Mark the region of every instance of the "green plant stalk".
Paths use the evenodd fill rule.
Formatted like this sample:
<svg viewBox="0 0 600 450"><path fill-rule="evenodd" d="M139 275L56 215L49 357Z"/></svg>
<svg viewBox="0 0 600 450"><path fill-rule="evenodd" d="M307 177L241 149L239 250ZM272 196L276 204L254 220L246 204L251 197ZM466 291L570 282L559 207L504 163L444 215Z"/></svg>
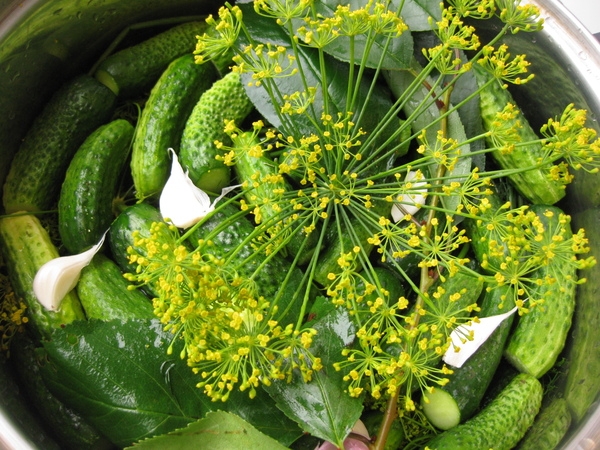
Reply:
<svg viewBox="0 0 600 450"><path fill-rule="evenodd" d="M374 450L383 450L392 423L396 419L398 412L398 391L388 399L381 426L375 443ZM429 269L426 267L421 267L421 273L419 290L420 294L416 298L415 311L421 308L424 302L424 296L433 283L434 280L429 276ZM442 183L442 179L446 171L446 167L440 163L437 170L436 179L431 204L434 207L438 205L440 201L440 197L434 193L438 191ZM448 115L446 114L450 100L452 89L448 89L445 94L445 100L441 112L443 118L441 124L443 136L446 137L448 133ZM435 217L436 213L435 209L429 209L425 229L425 234L424 239L430 239L432 227L432 222ZM417 327L419 321L419 317L417 314L414 321L410 326L411 330Z"/></svg>

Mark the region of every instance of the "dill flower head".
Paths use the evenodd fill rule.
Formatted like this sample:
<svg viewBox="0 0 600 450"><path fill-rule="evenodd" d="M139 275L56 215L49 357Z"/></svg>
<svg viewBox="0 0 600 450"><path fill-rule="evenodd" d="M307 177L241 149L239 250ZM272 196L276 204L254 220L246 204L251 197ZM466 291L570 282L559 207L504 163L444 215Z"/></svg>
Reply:
<svg viewBox="0 0 600 450"><path fill-rule="evenodd" d="M138 265L130 280L152 288L156 316L186 345L182 356L199 376L199 386L211 399L225 401L235 388L255 396L260 386L301 379L308 383L322 367L317 331L306 324L316 295L327 296L334 310L347 312L357 331L335 363L350 397L400 398L406 411L415 412L414 394L447 384L450 369L441 362L453 330L473 319L484 283L490 290L511 285L514 303L524 313L540 299L528 298L535 287L552 281L536 272L551 260L583 268L593 261L577 257L588 250L584 234L567 234L568 218L561 219L564 227L545 228L536 213L498 196L497 186L508 186L507 175L548 167L551 176L569 183L568 167L598 170L597 139L584 125L583 114L571 107L542 128L545 156L525 167L501 168L485 160L499 154L513 154L529 143L522 135L520 110L511 103L502 106L488 130L467 135L461 119L462 107L490 85L471 86L468 95L457 93L458 82L476 66L491 74L493 83L522 85L534 78L525 55L512 55L509 46L481 42L472 20L497 16L504 24L499 34L540 29L538 9L512 1L451 0L429 24L436 42L422 49L412 48L411 23L393 4L377 1L331 8L316 1L256 0L253 5L224 6L206 34L198 38L198 63L232 51L234 67L262 118L250 124L225 121L223 128L231 143L217 142L218 158L234 170L242 191L223 202L185 233L164 223L154 224L148 237L137 237L130 261ZM425 57L423 67L412 57L415 52ZM382 268L394 274L392 279L382 274Z"/></svg>

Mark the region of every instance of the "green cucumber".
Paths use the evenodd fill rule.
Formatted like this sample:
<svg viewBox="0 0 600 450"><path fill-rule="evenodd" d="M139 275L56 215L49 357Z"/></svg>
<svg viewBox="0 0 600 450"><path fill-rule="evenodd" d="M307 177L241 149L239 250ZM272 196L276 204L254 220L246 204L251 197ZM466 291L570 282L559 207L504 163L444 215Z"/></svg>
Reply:
<svg viewBox="0 0 600 450"><path fill-rule="evenodd" d="M173 60L187 53L192 53L196 44L196 36L201 34L206 30L207 24L203 21L195 21L178 25L137 44L121 50L109 56L99 64L94 74L97 79L121 98L131 98L142 94L153 86L162 73Z"/></svg>
<svg viewBox="0 0 600 450"><path fill-rule="evenodd" d="M471 248L475 256L482 266L483 271L493 272L488 267L488 263L492 267L499 267L508 254L507 244L504 241L502 236L496 227L490 229L482 225L488 221L493 222L499 220L495 217L501 209L502 205L500 197L494 188L491 194L483 197L489 202L490 208L484 211L480 212L477 218L465 218L463 224L470 239Z"/></svg>
<svg viewBox="0 0 600 450"><path fill-rule="evenodd" d="M122 119L118 119L100 127L91 134L77 151L68 168L61 190L58 208L59 230L63 245L69 252L76 254L97 243L108 228L113 219L112 204L117 191L119 178L129 155L134 129L130 123Z"/></svg>
<svg viewBox="0 0 600 450"><path fill-rule="evenodd" d="M546 405L543 406L534 423L525 436L519 443L518 450L536 450L540 449L551 450L556 448L569 429L571 422L571 415L565 398L556 398Z"/></svg>
<svg viewBox="0 0 600 450"><path fill-rule="evenodd" d="M72 157L87 136L99 126L109 120L114 108L116 98L112 92L93 78L84 75L64 84L53 96L33 123L14 157L4 185L3 202L6 213L12 213L23 210L30 211L42 211L50 209L54 203L66 170Z"/></svg>
<svg viewBox="0 0 600 450"><path fill-rule="evenodd" d="M230 72L221 79L215 82L212 87L202 94L186 123L180 145L180 161L184 169L188 169L190 178L200 189L217 194L230 183L230 169L224 162L216 159L221 153L215 144L217 140L227 145L231 144L229 137L224 131L225 121L233 120L237 125L253 110L253 105L246 93L240 79L240 75L234 72Z"/></svg>
<svg viewBox="0 0 600 450"><path fill-rule="evenodd" d="M199 240L211 241L211 245L207 245L203 247L204 252L212 254L219 258L227 258L233 250L237 249L234 260L238 274L243 277L251 278L255 281L259 294L273 304L277 303L279 315L278 321L285 324L296 321L306 288L303 272L297 268L292 269L290 263L284 258L279 255L273 255L268 260L264 252L257 251L252 242L246 240L255 232L255 227L246 217L242 216L234 220L232 216L239 215L239 208L230 204L218 207L212 215L195 230L187 240L195 248Z"/></svg>
<svg viewBox="0 0 600 450"><path fill-rule="evenodd" d="M80 279L76 287L79 298L88 319L97 319L107 321L113 319L150 319L154 318L152 303L141 291L128 289L130 284L124 277L119 267L109 258L101 254L96 254L91 263L82 270Z"/></svg>
<svg viewBox="0 0 600 450"><path fill-rule="evenodd" d="M278 227L279 208L288 206L288 200L282 201L282 194L293 189L284 177L280 177L278 164L266 155L254 156L244 150L236 153L234 169L238 180L244 185L245 198L248 204L249 209L253 211L254 219L257 224L264 223L269 227L273 226ZM295 230L289 238L286 247L286 252L294 257L298 256L297 262L301 265L307 263L311 258L318 241L318 233L314 232L308 235L301 230ZM253 132L245 132L237 136L234 140L234 147L248 149L259 143ZM277 178L277 182L265 181L269 177Z"/></svg>
<svg viewBox="0 0 600 450"><path fill-rule="evenodd" d="M600 344L600 308L598 307L600 275L600 263L581 272L581 277L585 277L588 281L578 286L577 293L577 300L570 342L565 354L568 364L568 370L562 377L560 386L563 390L563 394L575 421L582 420L600 393ZM582 212L573 216L573 222L577 228L584 228L590 242L600 242L600 208L596 207ZM600 261L600 252L597 246L591 246L591 255Z"/></svg>
<svg viewBox="0 0 600 450"><path fill-rule="evenodd" d="M510 316L493 332L482 346L459 368L452 367L453 373L447 376L449 383L443 387L436 387L432 393L427 395L427 402L422 402L423 411L433 425L443 430L449 429L470 418L478 409L486 391L500 363L513 320L513 316ZM485 293L481 302L481 311L476 315L481 318L504 313L512 309L512 302L503 299L512 288L508 286L503 286Z"/></svg>
<svg viewBox="0 0 600 450"><path fill-rule="evenodd" d="M538 378L545 374L553 366L564 347L571 324L575 306L576 284L577 277L576 268L572 265L564 265L561 260L551 259L548 264L538 269L532 274L530 278L544 280L547 276L552 278L556 281L551 284L546 283L540 286L535 285L530 290L529 295L536 299L544 299L543 303L533 308L527 313L519 317L515 328L509 339L505 353L507 360L522 372L526 372ZM565 217L563 212L559 208L552 206L533 205L531 209L537 214L546 230L554 230L546 236L542 242L550 245L553 234L557 233L560 226L564 232L560 234L566 241L573 235L568 221L560 225L561 217ZM551 217L547 217L546 213L552 213Z"/></svg>
<svg viewBox="0 0 600 450"><path fill-rule="evenodd" d="M489 449L500 450L508 450L516 446L532 424L541 406L543 391L541 383L533 376L523 373L513 378L494 400L475 416L466 422L440 434L427 443L427 447L432 450L485 450Z"/></svg>
<svg viewBox="0 0 600 450"><path fill-rule="evenodd" d="M544 151L539 141L539 137L531 127L522 114L515 119L503 119L505 128L512 127L518 129L521 142L533 142L529 145L516 147L508 153L499 149L493 151L492 155L501 168L508 169L517 169L524 167L536 166L543 155ZM538 168L512 174L507 177L522 195L535 204L554 204L565 195L564 185L558 181L552 180L548 169ZM473 64L473 72L480 87L480 103L481 113L485 130L489 131L494 127L493 123L498 120L497 116L509 103L517 105L509 91L501 86L500 82L492 81L492 75L477 64ZM488 145L495 146L488 138Z"/></svg>
<svg viewBox="0 0 600 450"><path fill-rule="evenodd" d="M340 235L337 229L332 229L327 238L327 242L324 251L319 254L319 257L314 275L314 280L324 286L328 286L332 283L329 277L330 273L337 273L341 270L338 261L342 254L350 252L355 246L359 246L368 255L375 246L367 241L374 235L374 230L370 229L363 224L364 220L360 220L353 217L349 219L350 224L346 229L352 231L345 232ZM383 201L377 201L371 210L372 214L385 217L389 216L393 205L391 202Z"/></svg>
<svg viewBox="0 0 600 450"><path fill-rule="evenodd" d="M138 203L128 207L120 213L110 226L108 236L112 258L117 264L123 272L130 272L135 271L136 265L129 263L128 248L134 246L134 231L141 237L150 237L150 229L153 222L159 222L163 220L159 210L153 206L147 203ZM139 252L143 250L135 248Z"/></svg>
<svg viewBox="0 0 600 450"><path fill-rule="evenodd" d="M54 329L65 325L75 320L84 320L85 316L76 293L72 291L65 296L56 312L46 310L37 299L33 291L33 280L38 270L47 262L58 257L59 253L46 230L35 216L25 213L20 215L8 216L0 219L0 244L3 258L8 270L11 283L16 295L23 300L27 307L28 323L38 337L49 337Z"/></svg>
<svg viewBox="0 0 600 450"><path fill-rule="evenodd" d="M68 407L50 392L44 381L40 371L42 366L45 362L45 353L37 348L32 338L26 333L17 333L11 341L11 350L9 362L14 369L20 390L27 396L28 403L37 413L51 434L57 441L62 449L69 450L77 450L108 449L110 444L106 439L77 412Z"/></svg>
<svg viewBox="0 0 600 450"><path fill-rule="evenodd" d="M201 94L210 87L218 75L213 64L197 65L194 60L194 56L190 53L176 59L168 66L152 89L139 118L133 143L131 163L131 170L137 198L142 199L159 195L168 178L170 165L168 149L172 148L177 152L185 123Z"/></svg>

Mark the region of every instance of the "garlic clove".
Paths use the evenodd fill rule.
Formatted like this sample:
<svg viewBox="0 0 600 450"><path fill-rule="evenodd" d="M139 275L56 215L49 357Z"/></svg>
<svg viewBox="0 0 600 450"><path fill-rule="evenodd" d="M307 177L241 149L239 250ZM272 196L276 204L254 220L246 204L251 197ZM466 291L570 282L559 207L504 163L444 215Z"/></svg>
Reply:
<svg viewBox="0 0 600 450"><path fill-rule="evenodd" d="M173 159L170 177L164 187L159 200L159 207L163 218L177 227L185 229L191 227L215 209L215 204L230 191L240 186L240 185L223 188L221 195L211 202L210 197L204 191L197 187L189 177L188 172L183 170L173 149L168 149L172 153Z"/></svg>
<svg viewBox="0 0 600 450"><path fill-rule="evenodd" d="M37 271L33 281L33 290L36 297L42 306L51 311L57 311L63 298L75 287L80 277L81 270L90 263L96 253L100 250L105 238L105 233L98 243L86 251L79 254L55 258L47 262Z"/></svg>

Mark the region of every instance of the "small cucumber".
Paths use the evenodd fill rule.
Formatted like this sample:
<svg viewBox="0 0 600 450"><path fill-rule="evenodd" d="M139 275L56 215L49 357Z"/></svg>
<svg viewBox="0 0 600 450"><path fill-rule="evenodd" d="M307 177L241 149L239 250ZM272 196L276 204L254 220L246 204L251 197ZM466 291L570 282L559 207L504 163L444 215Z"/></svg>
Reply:
<svg viewBox="0 0 600 450"><path fill-rule="evenodd" d="M112 258L117 264L123 272L130 272L135 271L136 265L130 264L128 254L128 248L134 246L134 238L133 233L138 232L140 237L150 237L150 228L153 222L159 222L163 220L159 210L153 206L147 203L138 203L128 207L120 213L110 226L108 237L111 250ZM139 248L135 250L141 251Z"/></svg>
<svg viewBox="0 0 600 450"><path fill-rule="evenodd" d="M537 270L531 275L532 279L544 280L548 276L556 281L551 284L546 283L540 286L536 285L530 289L529 296L538 299L544 299L543 303L533 308L526 314L519 317L515 328L509 339L505 353L507 360L522 372L526 372L538 378L547 372L553 366L564 347L571 324L575 306L576 284L577 277L576 268L572 265L565 265L560 260L552 259L547 265ZM573 235L568 221L561 223L566 216L559 208L552 206L532 205L532 210L537 214L546 230L552 230L566 240ZM543 242L550 246L552 242L552 233L547 233ZM562 229L562 234L554 230Z"/></svg>
<svg viewBox="0 0 600 450"><path fill-rule="evenodd" d="M494 216L500 211L502 204L500 197L495 190L492 189L492 193L484 198L489 202L490 208L480 213L477 218L465 218L463 224L470 239L471 248L478 261L483 264L482 269L486 272L488 266L485 262L489 263L490 267L499 267L508 254L507 244L503 240L503 238L496 227L489 228L483 225L487 221L492 222L498 220Z"/></svg>
<svg viewBox="0 0 600 450"><path fill-rule="evenodd" d="M216 158L220 153L214 141L221 141L228 145L232 144L224 130L226 120L233 120L236 124L243 120L253 109L253 105L247 95L238 74L234 72L230 72L221 79L215 82L212 87L202 94L186 123L180 145L180 160L183 167L189 171L190 178L200 189L217 194L230 183L230 168Z"/></svg>
<svg viewBox="0 0 600 450"><path fill-rule="evenodd" d="M113 219L112 206L113 200L117 192L119 177L127 160L134 131L133 126L125 120L118 119L100 127L89 136L78 150L68 168L61 190L58 208L59 230L63 245L70 252L76 254L97 243L108 228Z"/></svg>
<svg viewBox="0 0 600 450"><path fill-rule="evenodd" d="M571 422L571 415L565 398L556 398L546 405L543 406L534 423L525 436L519 443L518 450L536 450L540 449L551 450L556 448L569 429Z"/></svg>
<svg viewBox="0 0 600 450"><path fill-rule="evenodd" d="M574 421L582 420L600 393L600 344L600 309L597 302L600 297L600 263L580 273L588 281L578 286L577 293L577 300L569 348L565 353L568 364L568 371L562 376L561 383L564 397L568 404ZM600 242L600 208L596 207L582 212L573 216L573 222L578 228L586 229L586 234L590 242ZM600 261L600 250L595 246L591 246L591 255Z"/></svg>
<svg viewBox="0 0 600 450"><path fill-rule="evenodd" d="M332 282L329 278L329 273L336 273L340 271L340 267L338 261L342 254L350 252L358 244L368 255L375 246L367 241L374 234L373 230L366 228L358 219L350 219L351 224L348 228L352 232L345 233L339 236L336 228L328 238L327 246L319 257L314 276L315 281L324 286L328 286ZM389 216L392 208L392 202L380 201L374 204L373 213L385 217Z"/></svg>
<svg viewBox="0 0 600 450"><path fill-rule="evenodd" d="M239 213L239 209L231 204L227 204L217 208L213 214L198 228L189 237L188 241L195 249L199 240L210 240L213 244L205 247L205 251L221 258L227 257L234 249L239 249L235 255L236 268L240 276L251 278L255 281L259 294L272 303L277 302L278 310L280 314L278 321L286 324L297 320L300 306L302 302L306 284L301 270L297 268L291 269L290 263L284 258L276 255L268 259L264 253L256 250L250 241L240 247L241 243L251 236L255 230L254 226L244 215L236 220L232 220L231 216ZM226 223L226 227L221 226Z"/></svg>
<svg viewBox="0 0 600 450"><path fill-rule="evenodd" d="M517 146L511 151L494 150L492 154L497 163L504 169L518 169L522 167L534 166L538 164L538 159L543 156L543 148L539 142L539 137L531 127L522 114L518 117L510 120L504 120L506 127L513 126L518 129L521 142L533 142L525 146ZM565 188L560 182L552 180L548 169L534 169L513 174L508 177L519 192L533 203L553 205L565 195ZM517 105L509 91L501 86L499 82L488 83L493 77L477 64L473 64L473 72L480 87L487 86L480 90L480 103L481 113L485 130L488 131L494 127L493 123L497 121L497 116L509 103ZM489 142L490 147L495 145Z"/></svg>
<svg viewBox="0 0 600 450"><path fill-rule="evenodd" d="M65 325L75 320L84 320L85 316L76 293L72 291L64 297L57 312L46 310L38 301L33 291L33 280L37 272L43 264L59 256L58 251L52 242L48 233L36 217L25 213L20 215L8 216L0 219L0 243L3 258L8 270L11 283L15 292L26 304L29 323L38 337L49 337L54 329Z"/></svg>
<svg viewBox="0 0 600 450"><path fill-rule="evenodd" d="M282 193L291 191L291 187L287 180L279 174L279 165L266 155L256 156L252 155L247 151L241 151L236 153L234 170L240 183L244 184L245 198L248 203L249 209L253 211L255 223L266 223L268 227L279 226L277 217L282 206L287 207L287 200L282 202ZM298 256L297 262L301 265L307 263L311 258L318 241L318 233L314 232L307 235L301 230L297 230L290 236L285 248L292 258ZM234 147L251 148L258 143L253 133L248 132L239 134L234 140ZM265 181L265 180L273 179L277 181Z"/></svg>
<svg viewBox="0 0 600 450"><path fill-rule="evenodd" d="M449 383L442 388L438 386L431 394L427 394L428 402L422 402L423 409L425 414L433 425L444 430L451 428L468 419L477 411L487 389L491 382L500 363L513 320L513 316L510 316L498 327L486 341L460 368L452 367L453 373L447 376ZM503 298L512 287L504 286L485 293L481 302L481 310L477 315L481 318L504 313L511 309L513 303Z"/></svg>
<svg viewBox="0 0 600 450"><path fill-rule="evenodd" d="M185 123L201 94L210 87L218 75L213 64L197 65L194 60L194 56L190 53L178 58L169 65L152 89L139 118L133 143L131 163L131 170L137 198L142 200L145 198L158 195L168 179L170 164L168 149L172 148L177 152Z"/></svg>
<svg viewBox="0 0 600 450"><path fill-rule="evenodd" d="M441 433L428 442L427 447L432 450L508 450L515 447L532 424L541 406L543 391L542 384L534 377L525 373L516 375L511 381L490 404L475 416L463 424Z"/></svg>
<svg viewBox="0 0 600 450"><path fill-rule="evenodd" d="M41 211L50 209L54 203L66 170L72 157L87 136L99 126L109 120L114 109L116 98L112 92L93 78L84 75L64 84L53 96L33 123L14 157L4 185L3 201L6 212L11 213L22 210L31 211Z"/></svg>
<svg viewBox="0 0 600 450"><path fill-rule="evenodd" d="M196 36L203 33L208 25L203 21L195 21L178 25L137 44L126 48L111 55L101 62L95 71L94 76L121 98L131 98L142 94L153 86L161 74L172 61L186 53L192 53L196 44Z"/></svg>
<svg viewBox="0 0 600 450"><path fill-rule="evenodd" d="M140 290L128 290L130 285L117 265L110 258L98 253L91 262L82 271L81 276L76 288L81 303L88 319L94 318L107 321L113 319L150 319L154 318L152 303Z"/></svg>

